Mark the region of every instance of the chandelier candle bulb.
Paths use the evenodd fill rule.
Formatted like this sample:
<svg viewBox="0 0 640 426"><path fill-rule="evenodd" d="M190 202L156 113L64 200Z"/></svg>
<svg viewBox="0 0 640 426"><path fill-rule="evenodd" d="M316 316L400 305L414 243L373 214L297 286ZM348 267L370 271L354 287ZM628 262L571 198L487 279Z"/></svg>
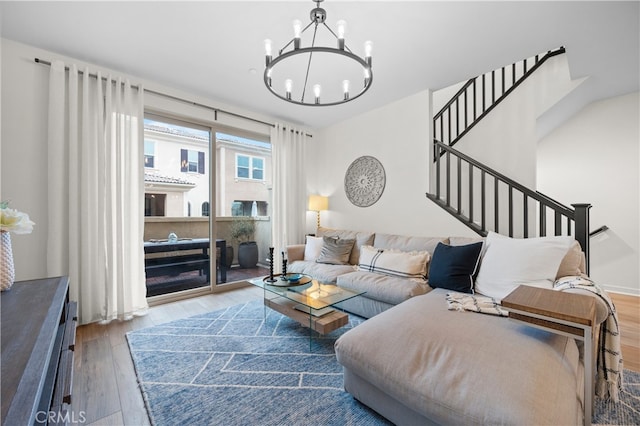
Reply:
<svg viewBox="0 0 640 426"><path fill-rule="evenodd" d="M294 20L293 22L294 36L294 49L297 49L295 50L300 49L302 24L300 20Z"/></svg>
<svg viewBox="0 0 640 426"><path fill-rule="evenodd" d="M347 100L349 99L349 87L350 83L349 80L344 80L342 84L343 86L344 99Z"/></svg>
<svg viewBox="0 0 640 426"><path fill-rule="evenodd" d="M341 20L336 23L337 27L338 45L338 49L343 50L345 49L345 42L344 38L346 30L346 21L342 20Z"/></svg>
<svg viewBox="0 0 640 426"><path fill-rule="evenodd" d="M370 67L372 63L372 58L371 58L373 46L373 44L371 41L367 41L364 43L365 57L365 58Z"/></svg>
<svg viewBox="0 0 640 426"><path fill-rule="evenodd" d="M272 60L272 41L269 39L265 39L264 42L265 48L266 62L266 66L269 66ZM270 76L270 71L269 74Z"/></svg>
<svg viewBox="0 0 640 426"><path fill-rule="evenodd" d="M315 96L315 100L316 104L319 104L320 100L321 88L320 84L315 84L313 87L313 91Z"/></svg>
<svg viewBox="0 0 640 426"><path fill-rule="evenodd" d="M286 95L287 99L291 99L291 97L292 87L293 83L291 79L287 79L286 81L285 79L285 85Z"/></svg>

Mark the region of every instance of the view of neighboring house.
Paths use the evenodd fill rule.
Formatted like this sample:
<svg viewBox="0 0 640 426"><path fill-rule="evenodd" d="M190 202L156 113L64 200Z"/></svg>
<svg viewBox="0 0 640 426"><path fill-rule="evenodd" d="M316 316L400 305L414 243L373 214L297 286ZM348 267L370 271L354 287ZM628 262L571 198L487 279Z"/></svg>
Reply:
<svg viewBox="0 0 640 426"><path fill-rule="evenodd" d="M214 216L268 216L268 211L270 194L268 185L271 181L271 148L269 143L216 132L216 147L215 168L211 169L210 135L208 131L146 119L145 124L144 156L145 176L145 216L188 217L203 217L212 216L210 197L210 185L213 174L216 178L217 190L216 210Z"/></svg>

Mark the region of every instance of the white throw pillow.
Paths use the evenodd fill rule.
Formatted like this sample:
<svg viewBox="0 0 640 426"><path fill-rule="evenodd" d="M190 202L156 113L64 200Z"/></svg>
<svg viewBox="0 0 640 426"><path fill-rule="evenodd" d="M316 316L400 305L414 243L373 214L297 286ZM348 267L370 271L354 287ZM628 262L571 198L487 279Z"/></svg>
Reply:
<svg viewBox="0 0 640 426"><path fill-rule="evenodd" d="M362 271L375 272L398 277L426 280L427 264L430 258L429 252L425 251L417 251L407 252L391 249L381 249L365 245L360 248L360 257L358 266L358 270Z"/></svg>
<svg viewBox="0 0 640 426"><path fill-rule="evenodd" d="M487 237L485 246L486 250L481 262L475 286L475 291L487 296L502 299L521 284L539 284L547 280L552 284L555 278L560 264L567 252L575 241L572 237L549 237L514 239L490 232Z"/></svg>
<svg viewBox="0 0 640 426"><path fill-rule="evenodd" d="M319 237L307 236L306 241L304 255L304 261L316 261L320 255L323 245L323 238Z"/></svg>

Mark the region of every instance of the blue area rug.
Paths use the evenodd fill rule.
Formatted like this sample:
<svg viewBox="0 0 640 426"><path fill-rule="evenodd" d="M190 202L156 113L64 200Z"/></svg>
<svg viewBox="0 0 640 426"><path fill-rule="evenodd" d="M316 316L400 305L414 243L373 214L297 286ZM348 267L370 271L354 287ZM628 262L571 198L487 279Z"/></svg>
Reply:
<svg viewBox="0 0 640 426"><path fill-rule="evenodd" d="M156 425L382 425L390 424L370 409L359 403L343 390L342 368L336 361L333 345L337 337L364 320L352 316L348 325L322 337L314 333L310 352L309 330L296 322L264 306L260 300L222 310L127 333L128 342L151 422Z"/></svg>
<svg viewBox="0 0 640 426"><path fill-rule="evenodd" d="M358 402L343 390L342 368L336 361L333 345L338 337L364 320L351 315L348 325L325 336L314 333L310 351L309 330L283 315L264 307L261 300L128 333L127 339L151 422L155 425L389 425L386 420ZM625 389L618 404L596 400L593 423L612 425L640 425L640 374L625 370Z"/></svg>

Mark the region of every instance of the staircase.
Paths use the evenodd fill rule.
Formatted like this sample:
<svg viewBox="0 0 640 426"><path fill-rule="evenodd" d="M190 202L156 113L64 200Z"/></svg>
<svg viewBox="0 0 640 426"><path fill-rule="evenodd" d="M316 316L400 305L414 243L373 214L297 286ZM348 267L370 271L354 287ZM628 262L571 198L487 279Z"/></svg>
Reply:
<svg viewBox="0 0 640 426"><path fill-rule="evenodd" d="M552 235L572 235L581 245L586 257L586 267L589 274L589 214L590 204L573 204L570 208L539 192L532 190L453 148L471 129L551 57L565 53L565 48L560 48L468 80L434 117L434 148L435 188L426 196L478 234L485 236L490 231L523 238Z"/></svg>

